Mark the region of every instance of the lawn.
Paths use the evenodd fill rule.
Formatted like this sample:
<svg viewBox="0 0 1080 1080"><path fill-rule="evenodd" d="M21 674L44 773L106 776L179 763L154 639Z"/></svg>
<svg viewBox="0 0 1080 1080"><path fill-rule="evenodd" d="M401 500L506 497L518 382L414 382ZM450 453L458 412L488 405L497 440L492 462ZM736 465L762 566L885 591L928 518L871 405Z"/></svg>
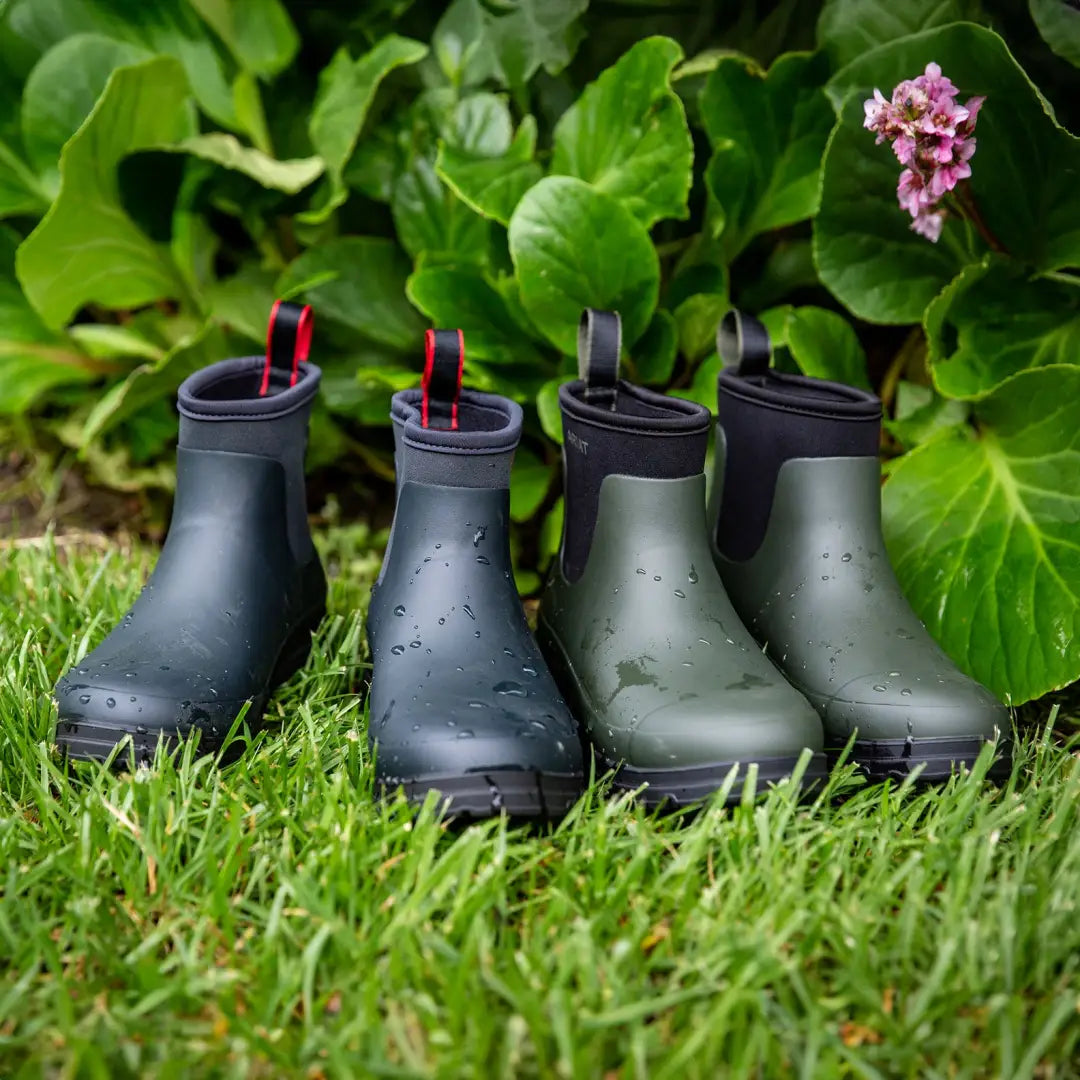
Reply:
<svg viewBox="0 0 1080 1080"><path fill-rule="evenodd" d="M428 806L416 817L402 803L373 800L360 689L364 678L363 605L377 565L367 533L337 530L323 544L332 577L331 611L308 666L274 699L272 727L239 763L223 768L190 752L133 776L83 766L66 775L49 749L53 714L48 691L60 672L96 644L129 604L153 560L152 550L84 539L23 541L0 554L0 1077L431 1076L687 1077L756 1076L1070 1077L1080 1075L1080 777L1069 709L1025 711L1014 777L1000 790L980 781L987 762L940 790L862 786L845 768L811 806L779 788L761 802L657 819L595 787L560 826L529 831L498 822L451 828Z"/></svg>

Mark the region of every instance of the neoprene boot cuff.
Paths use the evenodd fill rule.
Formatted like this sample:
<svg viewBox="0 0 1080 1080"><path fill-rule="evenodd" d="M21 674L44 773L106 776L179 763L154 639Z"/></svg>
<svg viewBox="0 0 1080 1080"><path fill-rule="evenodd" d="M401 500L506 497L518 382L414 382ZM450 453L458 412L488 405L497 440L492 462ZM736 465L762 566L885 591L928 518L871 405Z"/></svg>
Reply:
<svg viewBox="0 0 1080 1080"><path fill-rule="evenodd" d="M753 556L764 537L770 515L777 478L784 462L792 458L878 457L882 412L880 399L868 392L838 383L772 371L747 375L725 368L718 378L718 435L724 439L725 464L717 531L719 548L728 559L744 560Z"/></svg>
<svg viewBox="0 0 1080 1080"><path fill-rule="evenodd" d="M457 429L423 426L422 412L423 390L409 389L394 394L391 405L391 417L395 430L398 484L408 481L449 486L508 488L513 454L521 438L523 415L520 406L507 398L461 389L457 404Z"/></svg>
<svg viewBox="0 0 1080 1080"><path fill-rule="evenodd" d="M677 479L697 475L703 472L711 417L709 411L696 403L676 398L670 398L619 379L613 387L614 393L601 405L587 399L590 390L582 379L560 386L559 397L564 429L564 462L566 505L574 507L574 513L565 515L562 569L567 581L576 581L584 572L594 534L601 484L609 474L652 479Z"/></svg>

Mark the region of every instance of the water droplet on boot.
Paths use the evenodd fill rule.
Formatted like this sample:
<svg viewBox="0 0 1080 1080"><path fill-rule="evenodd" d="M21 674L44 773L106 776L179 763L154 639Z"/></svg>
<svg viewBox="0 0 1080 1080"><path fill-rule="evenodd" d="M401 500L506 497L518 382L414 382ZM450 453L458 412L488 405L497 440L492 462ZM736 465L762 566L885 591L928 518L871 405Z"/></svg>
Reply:
<svg viewBox="0 0 1080 1080"><path fill-rule="evenodd" d="M686 598L686 594L682 591L678 589L674 590L674 595L679 598Z"/></svg>
<svg viewBox="0 0 1080 1080"><path fill-rule="evenodd" d="M115 699L110 697L106 699L106 704L108 708L114 708L116 704Z"/></svg>
<svg viewBox="0 0 1080 1080"><path fill-rule="evenodd" d="M904 688L899 691L902 696L911 696L913 691L909 688Z"/></svg>
<svg viewBox="0 0 1080 1080"><path fill-rule="evenodd" d="M829 554L830 553L827 552L823 553L822 558L826 558L825 559L829 558Z"/></svg>
<svg viewBox="0 0 1080 1080"><path fill-rule="evenodd" d="M435 543L434 546L435 550L437 550L441 549L441 543Z"/></svg>
<svg viewBox="0 0 1080 1080"><path fill-rule="evenodd" d="M130 703L135 703L137 700L137 696L133 695L131 695L129 699Z"/></svg>
<svg viewBox="0 0 1080 1080"><path fill-rule="evenodd" d="M490 565L490 560L486 556L482 555L478 555L475 560L478 564L485 565Z"/></svg>
<svg viewBox="0 0 1080 1080"><path fill-rule="evenodd" d="M473 540L474 547L478 547L480 542L485 539L486 533L486 526L479 526L474 533Z"/></svg>
<svg viewBox="0 0 1080 1080"><path fill-rule="evenodd" d="M84 704L89 704L91 700L91 696L88 694L84 694L79 697L80 703Z"/></svg>
<svg viewBox="0 0 1080 1080"><path fill-rule="evenodd" d="M874 685L873 688L874 691L884 693L888 689L882 685Z"/></svg>
<svg viewBox="0 0 1080 1080"><path fill-rule="evenodd" d="M136 725L136 733L140 735L144 735L148 734L148 728L144 725Z"/></svg>
<svg viewBox="0 0 1080 1080"><path fill-rule="evenodd" d="M136 673L137 672L131 671L125 672L125 678L131 678L135 677Z"/></svg>
<svg viewBox="0 0 1080 1080"><path fill-rule="evenodd" d="M688 578L690 584L697 584L699 580L699 577L694 566L692 564L689 571Z"/></svg>
<svg viewBox="0 0 1080 1080"><path fill-rule="evenodd" d="M476 617L473 611L469 605L463 605L463 610L467 616L471 619L475 621Z"/></svg>
<svg viewBox="0 0 1080 1080"><path fill-rule="evenodd" d="M890 671L888 674L890 678L897 678L901 677L901 672L897 671Z"/></svg>
<svg viewBox="0 0 1080 1080"><path fill-rule="evenodd" d="M654 575L653 580L657 582L661 581L662 580L661 575Z"/></svg>
<svg viewBox="0 0 1080 1080"><path fill-rule="evenodd" d="M472 708L479 709L489 708L488 707L487 703L480 701L471 701L467 704Z"/></svg>
<svg viewBox="0 0 1080 1080"><path fill-rule="evenodd" d="M646 570L642 568L637 568L636 573L640 575L644 575L646 574Z"/></svg>
<svg viewBox="0 0 1080 1080"><path fill-rule="evenodd" d="M409 643L409 647L414 649L421 647L422 643L420 640L414 640Z"/></svg>
<svg viewBox="0 0 1080 1080"><path fill-rule="evenodd" d="M527 696L527 689L517 682L509 681L498 682L493 688L493 691L501 695L523 697Z"/></svg>
<svg viewBox="0 0 1080 1080"><path fill-rule="evenodd" d="M393 610L393 615L400 617L404 616L406 612L404 605L397 605Z"/></svg>
<svg viewBox="0 0 1080 1080"><path fill-rule="evenodd" d="M395 644L390 650L393 655L402 655L405 651L405 646L402 644Z"/></svg>
<svg viewBox="0 0 1080 1080"><path fill-rule="evenodd" d="M852 558L851 553L844 553L841 557L841 561L846 562L850 562Z"/></svg>
<svg viewBox="0 0 1080 1080"><path fill-rule="evenodd" d="M459 739L470 739L474 737L474 733L468 729L464 729L459 731L457 737Z"/></svg>
<svg viewBox="0 0 1080 1080"><path fill-rule="evenodd" d="M514 655L512 650L508 647L504 647L503 651L505 655L512 657Z"/></svg>
<svg viewBox="0 0 1080 1080"><path fill-rule="evenodd" d="M159 669L163 671L167 671L171 669L170 668L169 665L160 665Z"/></svg>
<svg viewBox="0 0 1080 1080"><path fill-rule="evenodd" d="M528 665L523 665L522 672L527 675L534 678L538 676L538 672L536 668Z"/></svg>

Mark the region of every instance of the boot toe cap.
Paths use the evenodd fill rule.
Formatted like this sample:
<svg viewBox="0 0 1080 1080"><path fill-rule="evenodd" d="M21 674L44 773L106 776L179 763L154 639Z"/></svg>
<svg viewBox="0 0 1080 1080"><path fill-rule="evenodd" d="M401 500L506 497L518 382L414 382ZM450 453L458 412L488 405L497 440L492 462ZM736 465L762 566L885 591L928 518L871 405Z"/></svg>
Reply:
<svg viewBox="0 0 1080 1080"><path fill-rule="evenodd" d="M1010 727L1009 711L989 691L957 670L920 675L899 675L895 672L882 672L851 679L834 695L823 700L822 710L827 732L832 740L845 740L857 729L859 739L938 738L961 737L995 739L1008 734Z"/></svg>
<svg viewBox="0 0 1080 1080"><path fill-rule="evenodd" d="M746 763L777 758L796 758L807 748L816 753L824 748L821 720L808 702L796 691L785 683L746 691L672 702L662 706L643 718L631 731L626 764L634 768L662 769L736 762Z"/></svg>

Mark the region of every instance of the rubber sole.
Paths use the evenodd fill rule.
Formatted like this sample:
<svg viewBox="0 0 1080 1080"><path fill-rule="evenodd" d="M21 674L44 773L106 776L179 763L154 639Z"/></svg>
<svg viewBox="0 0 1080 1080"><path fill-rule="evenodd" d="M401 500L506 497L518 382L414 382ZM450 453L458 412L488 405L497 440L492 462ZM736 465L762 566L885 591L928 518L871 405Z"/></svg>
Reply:
<svg viewBox="0 0 1080 1080"><path fill-rule="evenodd" d="M744 785L750 763L738 762L722 762L699 766L657 770L645 770L605 763L598 759L598 765L613 772L613 787L619 791L641 791L639 797L648 808L677 808L694 804L710 797L722 787L733 769L738 769L735 781L726 800L726 806L742 802ZM756 763L757 773L755 796L763 794L771 786L791 776L799 760L797 755L759 759ZM824 783L829 772L825 753L813 754L801 779L801 788L804 795L809 795L817 785Z"/></svg>
<svg viewBox="0 0 1080 1080"><path fill-rule="evenodd" d="M545 773L523 770L491 770L454 776L428 776L409 779L395 778L380 779L378 783L385 795L402 788L411 805L418 805L424 802L430 792L438 792L442 799L445 811L452 817L478 819L494 817L503 814L512 818L554 820L564 817L584 791L584 778L579 775Z"/></svg>
<svg viewBox="0 0 1080 1080"><path fill-rule="evenodd" d="M988 741L979 736L958 737L855 740L849 760L861 767L871 781L878 782L889 779L904 780L919 767L924 766L918 781L926 784L943 783L962 767L971 768ZM1012 766L1011 742L1005 741L999 744L998 755L987 773L987 780L1002 782L1008 779ZM842 752L842 746L827 749L830 765L834 764Z"/></svg>
<svg viewBox="0 0 1080 1080"><path fill-rule="evenodd" d="M167 752L173 752L179 747L182 739L198 734L202 754L218 753L227 737L231 724L224 728L189 725L186 730L181 726L174 732L104 725L86 719L70 720L61 718L57 724L55 740L62 756L71 761L105 761L119 744L130 744L114 759L114 767L118 769L131 766L133 757L135 767L152 765L159 742L165 742ZM274 691L303 667L311 650L312 636L325 614L325 609L307 620L286 641L280 652L268 684L258 696L254 697L244 721L253 735L260 729L266 705ZM242 742L227 758L231 761L243 751Z"/></svg>

